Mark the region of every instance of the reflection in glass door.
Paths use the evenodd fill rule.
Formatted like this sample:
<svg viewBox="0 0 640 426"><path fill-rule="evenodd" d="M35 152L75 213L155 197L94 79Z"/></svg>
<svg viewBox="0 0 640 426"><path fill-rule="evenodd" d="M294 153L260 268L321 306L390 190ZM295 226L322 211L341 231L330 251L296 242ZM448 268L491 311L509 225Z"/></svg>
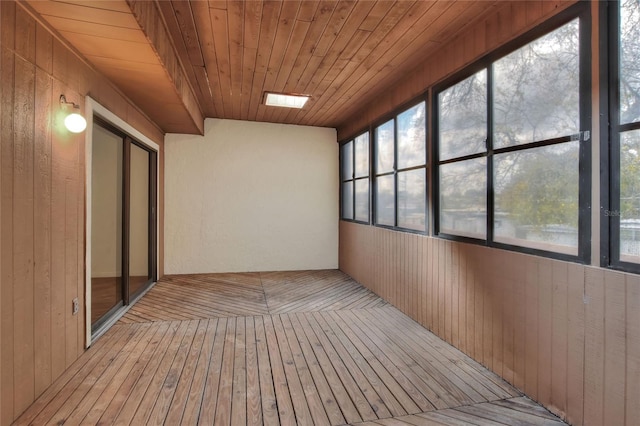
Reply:
<svg viewBox="0 0 640 426"><path fill-rule="evenodd" d="M92 205L91 278L92 291L91 296L91 322L95 324L110 313L123 306L122 254L123 218L123 138L102 127L95 125L93 132L92 155L92 192L91 201Z"/></svg>
<svg viewBox="0 0 640 426"><path fill-rule="evenodd" d="M130 177L129 208L129 295L136 296L152 279L149 251L150 243L150 190L150 184L149 180L150 172L150 152L134 144L130 144L130 164L129 173Z"/></svg>
<svg viewBox="0 0 640 426"><path fill-rule="evenodd" d="M154 280L156 246L155 241L156 165L156 153L143 147L126 135L97 118L94 125L92 146L91 249L91 312L92 334L96 335L105 329L110 320L127 305L136 299Z"/></svg>

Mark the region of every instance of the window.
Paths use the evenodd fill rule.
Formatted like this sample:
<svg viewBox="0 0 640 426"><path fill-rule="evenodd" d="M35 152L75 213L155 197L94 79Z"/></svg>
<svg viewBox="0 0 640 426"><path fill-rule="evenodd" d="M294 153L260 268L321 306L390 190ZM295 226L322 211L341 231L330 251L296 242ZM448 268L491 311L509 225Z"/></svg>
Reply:
<svg viewBox="0 0 640 426"><path fill-rule="evenodd" d="M391 226L395 226L395 178L394 174L395 156L395 120L390 120L375 129L374 134L375 142L376 164L375 219L376 224Z"/></svg>
<svg viewBox="0 0 640 426"><path fill-rule="evenodd" d="M341 186L342 200L341 215L342 219L359 221L369 223L369 168L369 133L366 132L352 140L345 143L341 146Z"/></svg>
<svg viewBox="0 0 640 426"><path fill-rule="evenodd" d="M439 164L439 187L440 193L439 232L482 239L486 238L487 204L487 71L483 70L438 94Z"/></svg>
<svg viewBox="0 0 640 426"><path fill-rule="evenodd" d="M348 219L352 220L354 217L354 201L353 196L354 192L353 185L353 141L350 141L341 146L341 198L342 202L341 211L341 217L344 219Z"/></svg>
<svg viewBox="0 0 640 426"><path fill-rule="evenodd" d="M637 0L622 0L611 4L611 18L610 23L612 43L610 54L611 69L609 74L611 93L610 99L611 145L611 180L610 209L605 211L605 215L611 222L610 250L612 264L623 269L639 271L640 257L640 71L640 5Z"/></svg>
<svg viewBox="0 0 640 426"><path fill-rule="evenodd" d="M483 68L464 79L435 92L437 161L438 189L437 232L441 235L487 241L491 245L507 247L524 247L524 251L560 253L559 257L586 258L589 251L588 220L580 217L580 211L588 211L589 187L579 181L589 182L588 170L579 159L586 158L589 142L589 132L581 132L581 123L585 122L581 112L589 102L579 88L589 80L581 48L581 21L577 18L504 55L487 58Z"/></svg>
<svg viewBox="0 0 640 426"><path fill-rule="evenodd" d="M426 102L420 103L402 112L392 119L376 127L374 131L375 166L375 224L422 232L426 231L426 199L427 195L426 176Z"/></svg>

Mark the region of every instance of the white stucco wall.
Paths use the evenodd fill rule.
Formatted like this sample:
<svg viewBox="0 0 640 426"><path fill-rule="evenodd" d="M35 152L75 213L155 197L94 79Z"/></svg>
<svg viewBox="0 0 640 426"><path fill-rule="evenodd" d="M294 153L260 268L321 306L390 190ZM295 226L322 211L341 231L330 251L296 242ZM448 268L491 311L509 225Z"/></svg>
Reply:
<svg viewBox="0 0 640 426"><path fill-rule="evenodd" d="M338 268L338 148L335 129L229 120L206 119L204 136L169 134L165 137L165 269L167 274L318 269Z"/></svg>

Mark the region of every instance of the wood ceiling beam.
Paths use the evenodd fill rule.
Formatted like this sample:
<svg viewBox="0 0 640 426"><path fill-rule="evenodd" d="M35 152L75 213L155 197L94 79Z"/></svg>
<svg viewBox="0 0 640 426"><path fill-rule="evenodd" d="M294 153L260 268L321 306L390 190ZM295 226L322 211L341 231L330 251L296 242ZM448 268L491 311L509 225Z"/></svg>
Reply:
<svg viewBox="0 0 640 426"><path fill-rule="evenodd" d="M140 27L147 37L153 49L156 53L173 86L189 117L200 134L204 134L204 114L174 45L171 37L156 2L126 0Z"/></svg>
<svg viewBox="0 0 640 426"><path fill-rule="evenodd" d="M160 1L156 3L163 18L173 42L175 49L194 90L195 94L206 117L217 117L217 111L213 101L210 85L206 74L204 57L199 34L197 30L192 3L184 0L172 1ZM196 3L205 3L201 0Z"/></svg>

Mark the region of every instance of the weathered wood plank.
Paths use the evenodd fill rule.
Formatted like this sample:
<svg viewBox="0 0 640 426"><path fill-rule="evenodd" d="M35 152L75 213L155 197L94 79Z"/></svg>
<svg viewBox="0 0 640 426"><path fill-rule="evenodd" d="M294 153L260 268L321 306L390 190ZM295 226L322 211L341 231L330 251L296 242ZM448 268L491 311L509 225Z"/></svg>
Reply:
<svg viewBox="0 0 640 426"><path fill-rule="evenodd" d="M199 417L194 414L194 418L198 418L198 424L213 424L215 419L219 394L219 386L221 378L221 368L223 360L224 349L226 345L226 339L227 319L221 319L216 323L217 327L209 329L209 332L215 331L215 336L213 342L212 355L208 363L208 368L200 409Z"/></svg>
<svg viewBox="0 0 640 426"><path fill-rule="evenodd" d="M306 398L306 403L314 423L320 425L325 425L332 424L330 421L324 406L324 397L330 396L325 392L322 396L318 385L315 383L311 374L310 367L302 351L299 340L295 333L290 319L288 315L281 315L282 326L293 358L294 365L298 374L304 395ZM325 387L322 391L326 391Z"/></svg>
<svg viewBox="0 0 640 426"><path fill-rule="evenodd" d="M144 396L137 405L137 408L131 404L135 411L133 416L130 421L133 423L147 423L152 415L154 411L155 404L161 396L163 386L171 370L173 362L177 355L183 345L183 340L188 338L189 323L187 321L174 324L175 330L172 339L159 364L154 372L149 372L151 377L149 377L150 381L146 381L147 386L146 389L142 389ZM123 420L123 414L128 413L123 409L118 418Z"/></svg>
<svg viewBox="0 0 640 426"><path fill-rule="evenodd" d="M85 395L90 391L92 386L100 377L111 362L121 351L126 345L135 345L132 340L137 336L139 336L145 332L142 326L134 326L119 335L117 340L98 352L95 357L95 362L87 363L83 370L83 374L77 374L56 393L54 398L50 400L45 400L45 405L33 419L32 424L44 424L50 421L58 422L65 419L80 402ZM26 411L26 415L21 418L19 423L30 418L32 414ZM33 405L38 407L38 402Z"/></svg>
<svg viewBox="0 0 640 426"><path fill-rule="evenodd" d="M307 338L305 331L299 322L297 316L294 314L287 317L288 322L287 327L294 332L299 343L302 356L307 360L307 365L315 386L318 390L319 397L325 410L330 424L341 424L345 423L345 419L342 414L339 406L317 358L313 351L311 342Z"/></svg>
<svg viewBox="0 0 640 426"><path fill-rule="evenodd" d="M98 420L118 388L132 368L140 359L146 348L156 333L156 329L146 324L140 327L140 332L130 345L125 346L121 352L117 354L110 364L102 373L96 381L91 386L89 391L84 395L79 403L74 407L70 407L71 411L66 415L61 415L65 422L72 424L79 424L83 422L90 425L92 418Z"/></svg>
<svg viewBox="0 0 640 426"><path fill-rule="evenodd" d="M362 384L367 383L361 372L353 365L353 361L349 358L342 358L339 352L340 346L334 347L333 343L330 341L330 337L323 328L315 316L305 316L315 334L319 340L334 368L338 374L343 384L353 403L358 411L360 417L364 420L373 420L379 418L376 414L367 401L362 389L358 386L358 382ZM371 389L365 389L370 393Z"/></svg>
<svg viewBox="0 0 640 426"><path fill-rule="evenodd" d="M300 376L296 367L294 358L286 337L282 323L282 317L279 315L271 318L281 357L288 390L290 393L293 406L295 413L296 422L299 424L313 424L311 412L317 408L316 402L314 397L318 396L314 393L315 389L310 389L312 395L306 395L303 388Z"/></svg>
<svg viewBox="0 0 640 426"><path fill-rule="evenodd" d="M625 399L626 381L630 379L626 370L626 346L627 342L626 327L626 285L624 273L612 271L605 271L605 298L604 313L605 317L604 328L605 333L604 358L604 419L612 424L625 424Z"/></svg>
<svg viewBox="0 0 640 426"><path fill-rule="evenodd" d="M260 384L260 378L258 365L257 342L255 327L255 317L247 317L245 327L246 367L246 415L248 424L254 424L258 425L263 424Z"/></svg>
<svg viewBox="0 0 640 426"><path fill-rule="evenodd" d="M70 368L65 371L29 408L17 421L18 424L29 424L46 408L49 412L49 416L56 410L47 406L56 398L60 406L70 393L69 389L73 390L78 384L95 366L100 360L102 356L113 346L117 346L121 340L122 336L128 333L127 338L131 337L137 328L133 327L126 329L119 327L114 327L113 331L107 335L96 344L88 351Z"/></svg>
<svg viewBox="0 0 640 426"><path fill-rule="evenodd" d="M336 333L339 340L363 373L393 417L421 410L411 397L415 395L420 402L429 409L431 405L424 397L419 399L420 393L415 390L415 386L401 374L397 374L399 362L391 362L387 359L381 358L368 362L367 356L370 352L366 349L354 338L355 334L344 330L344 322L336 323L333 315L323 317L327 324ZM377 412L378 417L387 417L381 412ZM371 401L372 406L376 401Z"/></svg>
<svg viewBox="0 0 640 426"><path fill-rule="evenodd" d="M246 424L247 420L247 382L246 378L247 374L246 359L246 327L245 318L238 318L236 321L236 330L234 350L233 369L233 391L231 403L231 424Z"/></svg>
<svg viewBox="0 0 640 426"><path fill-rule="evenodd" d="M551 385L551 403L554 408L554 412L566 416L567 407L568 351L568 264L563 262L553 262L552 271L553 280L552 283L553 287L552 318L553 323L551 340L552 344Z"/></svg>
<svg viewBox="0 0 640 426"><path fill-rule="evenodd" d="M568 299L568 356L567 379L567 421L572 424L579 424L583 421L584 403L584 382L585 372L584 368L585 352L585 312L584 295L585 290L584 281L585 277L583 265L569 265Z"/></svg>
<svg viewBox="0 0 640 426"><path fill-rule="evenodd" d="M234 370L233 365L236 340L236 336L237 318L230 318L227 322L226 333L224 339L224 350L222 354L222 361L219 373L219 382L218 395L214 423L219 424L230 424L232 412L232 397Z"/></svg>
<svg viewBox="0 0 640 426"><path fill-rule="evenodd" d="M604 412L604 386L605 380L604 363L605 341L605 288L604 271L596 268L586 268L585 281L585 303L589 305L586 310L585 323L585 372L589 373L585 375L584 394L584 418L588 418L595 424L601 424L605 423Z"/></svg>
<svg viewBox="0 0 640 426"><path fill-rule="evenodd" d="M262 411L261 416L265 425L279 425L278 408L275 395L273 378L269 361L269 355L265 330L264 318L260 317L255 317L255 324L256 348L257 353L260 388L260 392Z"/></svg>
<svg viewBox="0 0 640 426"><path fill-rule="evenodd" d="M539 264L539 268L537 272L537 282L539 298L538 311L538 365L542 368L538 368L538 401L547 405L551 403L551 386L552 374L550 366L552 362L553 302L552 261L544 258Z"/></svg>
<svg viewBox="0 0 640 426"><path fill-rule="evenodd" d="M640 277L636 276L627 276L626 283L626 337L627 341L626 348L626 377L633 377L640 369ZM640 405L636 402L640 400L640 380L631 379L626 381L625 398L625 417L627 425L631 424L636 419L640 418Z"/></svg>
<svg viewBox="0 0 640 426"><path fill-rule="evenodd" d="M204 348L206 331L208 326L208 321L198 321L196 330L187 355L184 361L184 365L179 374L175 373L180 378L175 380L177 383L170 405L162 421L168 424L182 424L186 408L191 387L197 381L203 376L196 376L196 370L199 364L199 360L202 355L207 353L207 348ZM165 383L165 389L169 385Z"/></svg>
<svg viewBox="0 0 640 426"><path fill-rule="evenodd" d="M306 315L300 313L295 315L296 323L304 333L314 351L314 354L320 366L323 376L329 385L337 403L346 421L350 423L358 422L362 420L343 383L343 377L339 376L337 371L324 348L317 335L308 322Z"/></svg>
<svg viewBox="0 0 640 426"><path fill-rule="evenodd" d="M459 424L465 421L477 424L493 424L490 415L517 424L560 424L545 410L525 399L517 399L491 404L478 402L509 398L519 394L501 379L432 334L388 304L381 307L316 311L312 308L284 314L259 316L236 316L229 318L118 324L105 334L60 383L56 382L16 424L59 422L86 424L106 423L111 424L211 424L218 421L227 424L340 424L372 421L378 424ZM328 279L343 276L329 271L263 274L266 284L285 293L288 286L294 294L302 282L311 289L316 278L320 287ZM224 281L237 283L238 288L255 288L255 277L225 276ZM403 282L411 287L413 278L397 270ZM406 247L397 247L400 255L414 246L411 236ZM217 286L222 296L231 289L225 286ZM235 297L241 299L246 296L239 290ZM193 292L207 292L206 286ZM192 276L194 282L204 277ZM175 294L176 303L183 296ZM348 288L352 283L341 281Z"/></svg>
<svg viewBox="0 0 640 426"><path fill-rule="evenodd" d="M100 421L107 422L113 422L126 403L133 394L143 373L156 358L160 359L161 352L169 341L171 335L168 331L170 323L166 322L154 328L155 334L142 355L137 359L132 359L135 363L131 371L123 370L126 377L124 380L114 380L110 384L106 395L98 400L98 404L94 405L91 410L83 420L84 424L95 424Z"/></svg>
<svg viewBox="0 0 640 426"><path fill-rule="evenodd" d="M14 113L13 97L14 93L14 56L11 51L2 46L1 75L3 83L0 87L2 108L0 126L1 137L0 141L1 181L0 191L1 199L0 209L2 237L0 244L1 280L4 285L0 286L0 304L2 302L0 322L2 341L0 349L0 362L2 366L0 381L0 402L3 416L0 420L4 423L10 423L14 418L14 396L13 392L14 384L13 370L14 354L13 347L14 343L13 332L13 227L13 161L14 139L13 131ZM15 7L13 3L2 3L0 10L2 14L2 34L4 42L7 27L14 24L14 13ZM11 40L13 40L13 32L11 32Z"/></svg>
<svg viewBox="0 0 640 426"><path fill-rule="evenodd" d="M19 57L15 57L14 104L13 128L14 132L13 145L13 256L13 339L14 410L19 413L25 410L35 398L34 319L35 315L34 272L34 215L34 156L35 80L35 65ZM31 25L33 48L24 47L35 55L35 26ZM17 13L16 26L20 22Z"/></svg>
<svg viewBox="0 0 640 426"><path fill-rule="evenodd" d="M283 361L279 349L279 341L275 333L273 321L271 317L264 317L264 328L266 336L266 341L269 355L271 362L271 371L273 379L273 383L277 404L279 418L281 424L290 425L296 424L296 414L294 410L291 394L289 393L287 377L284 370Z"/></svg>

